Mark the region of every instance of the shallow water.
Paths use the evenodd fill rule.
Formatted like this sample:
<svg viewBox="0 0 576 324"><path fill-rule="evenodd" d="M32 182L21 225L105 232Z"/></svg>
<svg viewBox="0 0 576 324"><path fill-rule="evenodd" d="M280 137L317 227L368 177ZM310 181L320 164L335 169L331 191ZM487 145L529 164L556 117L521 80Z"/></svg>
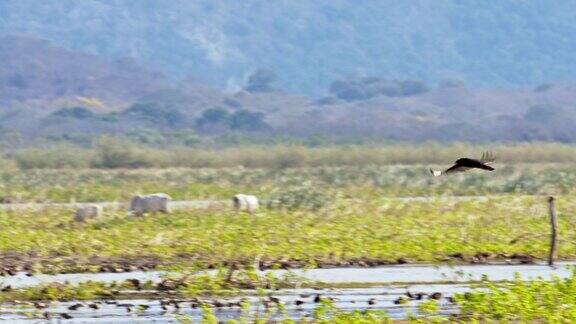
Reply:
<svg viewBox="0 0 576 324"><path fill-rule="evenodd" d="M390 317L399 319L407 317L408 312L417 314L417 306L420 301L412 301L405 305L397 305L393 302L408 291L430 293L439 292L443 294L440 304L444 314L451 314L457 311L455 307L448 302L447 297L459 292L464 292L470 289L467 285L413 285L411 286L387 286L357 289L324 289L320 290L310 289L284 290L276 291L273 295L286 305L287 314L292 318L310 317L317 304L313 302L316 294L329 298L333 298L335 306L342 310L386 310ZM105 302L98 304L101 309L95 310L85 306L74 311L68 310L68 307L79 302L71 302L51 303L47 309L37 310L30 306L4 304L0 305L0 319L14 323L32 323L43 317L44 311L50 312L53 319L59 319L62 312L74 317L66 322L79 323L152 323L162 322L177 323L177 316L185 316L197 323L202 317L202 311L197 308L192 308L190 302L184 301L180 303L179 311L170 305L166 311L162 309L159 300L122 300L113 305ZM233 319L242 316L239 307L223 307L214 310L214 314L221 320ZM252 306L251 312L263 314L265 310L259 301L261 297L247 296ZM228 299L217 299L223 303L240 301L241 296ZM139 304L148 306L147 310L138 310ZM297 299L305 303L299 306L293 304ZM127 307L117 304L133 304L129 312ZM374 305L367 304L370 299L374 299ZM85 305L93 302L80 302Z"/></svg>
<svg viewBox="0 0 576 324"><path fill-rule="evenodd" d="M523 265L466 265L452 266L412 265L399 265L370 268L342 268L299 270L266 270L280 276L289 272L307 279L329 283L343 283L358 282L379 284L394 283L427 283L450 282L466 282L479 280L486 275L492 281L512 280L517 272L524 280L539 278L549 279L553 276L566 277L570 275L572 266L576 266L576 262L559 262L554 268L543 264ZM53 282L63 282L76 283L90 281L109 282L118 281L118 282L133 278L142 281L150 280L157 283L161 280L162 272L154 271L145 272L137 271L122 273L96 273L45 275L26 276L25 273L19 273L15 276L1 278L0 283L4 286L9 285L15 288L19 288Z"/></svg>
<svg viewBox="0 0 576 324"><path fill-rule="evenodd" d="M413 265L404 265L367 268L343 268L300 270L292 270L296 275L300 275L312 280L334 283L356 282L379 283L393 282L397 283L442 282L462 282L477 281L486 276L493 281L512 280L517 272L524 280L539 278L549 279L553 276L565 277L570 276L572 272L571 267L575 266L576 262L558 262L553 268L543 264L515 265L500 264L496 265L469 265L447 266Z"/></svg>
<svg viewBox="0 0 576 324"><path fill-rule="evenodd" d="M554 276L565 277L571 274L570 269L576 262L562 262L553 268L543 265L468 265L451 267L445 266L407 265L372 268L345 268L302 270L295 270L291 272L309 279L332 283L368 282L377 285L369 288L331 289L299 289L274 291L273 295L278 298L286 305L287 315L292 318L310 317L316 305L313 301L315 294L333 298L336 306L342 310L359 310L370 309L385 310L391 318L404 319L410 314L417 314L418 301L411 301L406 305L396 305L394 301L408 292L432 294L439 291L442 295L440 302L442 314L457 314L457 309L446 298L470 290L470 286L462 283L438 284L433 282L462 282L480 279L484 274L493 280L511 280L516 272L524 279L540 277L547 278ZM73 317L65 322L78 323L178 323L178 316L184 316L196 322L202 318L202 311L197 308L192 308L190 302L183 302L180 311L171 306L167 311L162 309L159 300L124 300L117 302L123 304L133 304L129 312L127 307L104 303L99 304L100 309L95 310L85 306L73 311L67 309L76 302L51 303L47 309L37 310L30 305L16 305L5 303L0 305L0 320L12 323L36 323L43 318L44 311L50 313L53 320L60 320L63 312ZM132 272L126 273L70 274L27 276L23 273L2 279L2 285L10 285L17 288L52 282L63 282L78 283L90 280L104 282L121 281L132 278L157 282L161 280L162 272ZM224 307L213 311L220 320L239 318L241 313L238 307ZM247 291L245 297L250 299L253 306L252 311L261 314L265 311L254 291ZM238 302L240 297L228 299L218 299L223 302ZM282 270L268 270L281 275L287 271ZM147 310L138 310L138 305L147 305ZM297 307L294 300L304 301L302 305ZM367 304L370 299L375 299L374 305ZM86 305L92 302L81 302Z"/></svg>

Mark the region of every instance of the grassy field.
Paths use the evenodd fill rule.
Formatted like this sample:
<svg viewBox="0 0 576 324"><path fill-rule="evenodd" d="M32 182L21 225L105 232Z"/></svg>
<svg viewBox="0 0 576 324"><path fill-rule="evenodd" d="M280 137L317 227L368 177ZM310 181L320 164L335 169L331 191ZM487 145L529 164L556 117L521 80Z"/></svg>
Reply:
<svg viewBox="0 0 576 324"><path fill-rule="evenodd" d="M98 271L103 264L139 265L143 264L160 265L176 263L197 264L203 267L215 267L231 263L252 264L257 258L265 266L297 267L323 265L371 265L404 262L481 262L491 260L545 258L548 241L548 223L545 198L508 195L482 200L437 199L430 201L399 200L367 195L362 197L340 197L321 207L309 208L305 205L291 209L277 208L263 209L253 216L220 209L179 211L169 215L158 215L141 218L127 217L125 212L109 212L101 219L83 225L72 222L72 212L67 210L52 210L32 212L0 211L0 250L5 256L2 260L5 265L27 263L40 271ZM564 259L575 258L576 221L571 217L576 211L573 195L559 196L560 237L559 256Z"/></svg>
<svg viewBox="0 0 576 324"><path fill-rule="evenodd" d="M48 272L71 271L96 271L116 268L153 267L175 263L198 264L202 267L216 267L233 263L252 264L257 258L265 266L297 267L323 265L369 265L410 262L483 262L490 259L515 259L527 261L545 257L548 241L546 195L557 195L560 218L560 259L576 258L574 227L575 198L576 168L568 164L500 164L496 172L474 172L449 177L433 178L428 173L428 165L399 166L329 167L277 169L227 168L217 169L59 170L0 171L2 198L14 202L59 202L126 201L135 193L166 192L176 200L228 199L237 192L256 194L264 203L256 215L238 214L226 208L180 210L168 215L153 215L142 218L129 218L124 210L105 210L104 217L85 224L73 223L72 210L62 209L0 211L0 250L3 267L22 266ZM484 199L457 196L485 196Z"/></svg>
<svg viewBox="0 0 576 324"><path fill-rule="evenodd" d="M1 198L14 202L54 202L127 201L134 193L167 192L176 200L227 199L239 192L256 194L265 203L255 215L237 213L226 207L180 210L168 215L150 215L143 218L128 217L124 210L105 210L103 217L81 224L73 222L72 210L58 207L39 210L0 210L0 273L7 274L19 270L50 273L70 272L129 271L139 269L191 267L195 269L218 268L223 277L188 281L177 293L193 297L201 291L216 292L245 288L251 276L237 288L225 280L228 268L237 265L247 271L256 264L263 268L284 268L338 266L368 266L403 263L481 263L494 261L529 262L545 259L548 251L549 229L546 198L549 194L557 197L560 239L558 254L560 259L576 259L576 220L572 217L576 212L576 167L566 163L498 164L496 172L473 172L449 177L433 178L428 173L429 165L402 165L328 166L289 168L217 168L117 169L5 170L0 172ZM487 282L482 285L483 289L457 298L462 314L453 321L552 321L574 318L571 295L575 280L571 278L550 283L535 281L527 283L517 282L494 286ZM59 300L105 298L120 288L94 283L77 286L42 286L2 293L2 299ZM315 322L368 323L389 322L387 314L374 311L352 312L339 311L329 304L318 304ZM410 321L447 321L437 314L438 304L431 300L423 304L421 312L431 314L424 320L415 318ZM557 311L552 300L567 306Z"/></svg>
<svg viewBox="0 0 576 324"><path fill-rule="evenodd" d="M76 169L95 168L100 169L185 167L186 168L223 168L234 167L276 169L311 167L325 167L354 166L358 167L375 166L432 164L445 164L453 162L457 156L479 157L483 151L490 151L496 154L498 162L507 164L530 163L576 163L576 146L567 144L551 143L510 143L504 144L492 143L488 144L444 143L368 143L344 145L319 144L315 146L296 144L271 143L266 145L244 144L213 145L209 147L192 147L168 145L154 146L140 144L109 137L104 137L97 140L89 147L79 147L65 144L57 145L45 143L38 148L12 148L8 154L0 155L0 169Z"/></svg>
<svg viewBox="0 0 576 324"><path fill-rule="evenodd" d="M383 196L406 197L412 196L529 194L552 195L575 193L576 169L572 164L500 164L493 173L478 172L448 177L434 178L429 175L429 167L443 167L439 165L420 165L321 167L278 169L231 168L209 169L170 168L166 169L108 170L85 169L0 171L0 198L17 202L62 202L127 201L134 193L166 192L176 200L213 199L229 199L237 192L253 193L265 200L276 199L288 195L306 194L327 199L337 197L349 197L370 200Z"/></svg>

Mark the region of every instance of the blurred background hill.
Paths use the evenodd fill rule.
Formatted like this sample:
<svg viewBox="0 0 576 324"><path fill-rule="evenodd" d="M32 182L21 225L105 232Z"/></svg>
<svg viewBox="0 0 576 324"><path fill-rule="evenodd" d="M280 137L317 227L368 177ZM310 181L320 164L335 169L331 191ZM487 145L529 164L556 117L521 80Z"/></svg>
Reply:
<svg viewBox="0 0 576 324"><path fill-rule="evenodd" d="M569 1L456 1L263 1L201 0L197 1L55 0L0 0L0 140L14 147L42 141L62 141L89 146L98 135L113 134L148 144L171 142L192 146L214 138L236 144L241 138L259 142L270 138L341 142L374 141L553 141L569 143L576 141L576 62L572 58L576 48L576 3Z"/></svg>

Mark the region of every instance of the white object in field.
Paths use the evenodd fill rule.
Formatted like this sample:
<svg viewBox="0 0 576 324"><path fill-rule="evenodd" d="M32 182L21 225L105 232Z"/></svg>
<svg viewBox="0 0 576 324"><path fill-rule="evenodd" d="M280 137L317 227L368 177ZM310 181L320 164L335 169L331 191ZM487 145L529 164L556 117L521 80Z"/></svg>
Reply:
<svg viewBox="0 0 576 324"><path fill-rule="evenodd" d="M172 198L167 194L163 193L153 193L155 194L143 195L137 195L132 198L130 204L130 211L133 215L138 216L142 216L146 213L155 213L159 212L166 213L171 213L169 204Z"/></svg>
<svg viewBox="0 0 576 324"><path fill-rule="evenodd" d="M77 222L84 222L89 219L100 217L102 214L103 210L102 206L101 206L94 204L87 204L82 206L78 207L75 213L74 220Z"/></svg>
<svg viewBox="0 0 576 324"><path fill-rule="evenodd" d="M242 211L242 210L246 211L251 214L257 210L259 205L259 203L257 197L252 195L238 194L233 197L234 208L238 211Z"/></svg>

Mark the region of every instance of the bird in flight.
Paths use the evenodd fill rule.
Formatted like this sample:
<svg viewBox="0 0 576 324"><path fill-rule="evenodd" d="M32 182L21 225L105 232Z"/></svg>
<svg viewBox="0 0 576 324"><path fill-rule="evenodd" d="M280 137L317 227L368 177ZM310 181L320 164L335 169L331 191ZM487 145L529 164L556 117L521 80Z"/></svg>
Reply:
<svg viewBox="0 0 576 324"><path fill-rule="evenodd" d="M444 171L429 169L433 176L438 176L451 174L453 173L466 171L472 169L481 169L491 171L495 169L487 164L494 163L495 159L494 155L490 152L483 152L481 159L461 158L455 161L454 165Z"/></svg>

